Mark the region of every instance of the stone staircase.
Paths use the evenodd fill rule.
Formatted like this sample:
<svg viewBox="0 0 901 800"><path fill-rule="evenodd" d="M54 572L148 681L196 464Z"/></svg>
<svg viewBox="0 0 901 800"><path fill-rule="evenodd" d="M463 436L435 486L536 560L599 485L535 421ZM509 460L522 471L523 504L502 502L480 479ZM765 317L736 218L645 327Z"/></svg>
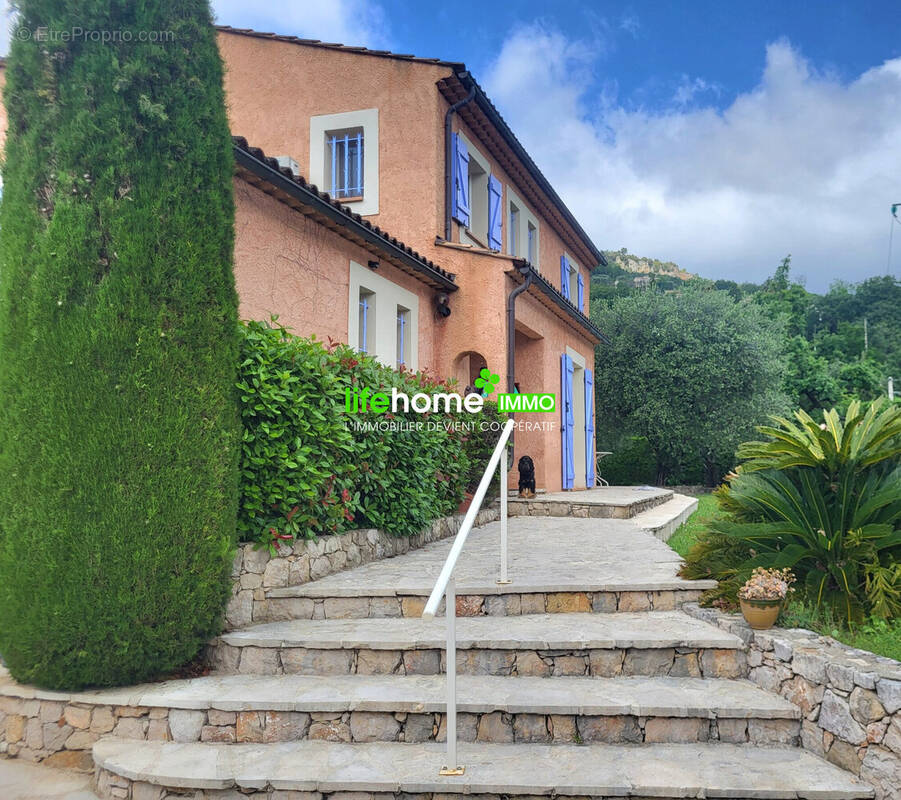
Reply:
<svg viewBox="0 0 901 800"><path fill-rule="evenodd" d="M445 620L421 620L422 606L450 546L449 540L310 583L268 590L265 622L223 634L209 647L212 676L92 694L93 703L124 701L144 723L93 744L98 793L102 798L224 800L368 800L372 799L445 800L461 794L522 799L538 796L850 800L873 796L868 784L799 747L800 708L748 681L745 648L740 637L680 610L706 586L677 578L678 557L633 518L558 515L510 518L510 585L498 586L490 573L497 561L497 524L473 530L458 566L457 664L459 759L466 769L462 776L440 777L445 745Z"/></svg>

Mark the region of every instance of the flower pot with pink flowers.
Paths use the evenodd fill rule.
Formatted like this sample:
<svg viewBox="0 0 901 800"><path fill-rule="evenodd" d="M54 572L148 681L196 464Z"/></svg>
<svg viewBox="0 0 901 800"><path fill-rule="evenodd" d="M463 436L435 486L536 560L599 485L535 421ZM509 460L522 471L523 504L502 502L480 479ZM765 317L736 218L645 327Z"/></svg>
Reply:
<svg viewBox="0 0 901 800"><path fill-rule="evenodd" d="M738 596L742 613L749 625L756 630L766 630L774 625L782 609L785 600L795 579L790 569L769 569L758 566L738 592Z"/></svg>

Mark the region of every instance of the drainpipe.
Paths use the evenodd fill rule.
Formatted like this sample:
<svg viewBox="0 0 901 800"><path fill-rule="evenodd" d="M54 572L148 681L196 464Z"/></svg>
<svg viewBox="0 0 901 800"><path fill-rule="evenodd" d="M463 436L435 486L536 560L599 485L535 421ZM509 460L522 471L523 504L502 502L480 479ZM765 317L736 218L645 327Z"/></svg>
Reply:
<svg viewBox="0 0 901 800"><path fill-rule="evenodd" d="M516 298L531 286L534 273L531 266L528 262L522 260L514 263L518 272L526 277L524 282L509 293L507 300L507 390L511 395L514 391L515 375L515 308Z"/></svg>
<svg viewBox="0 0 901 800"><path fill-rule="evenodd" d="M475 85L473 85L467 97L451 105L446 112L445 119L445 223L444 240L450 243L452 235L452 224L451 211L453 200L453 169L452 134L451 125L453 116L456 112L474 99L476 91Z"/></svg>

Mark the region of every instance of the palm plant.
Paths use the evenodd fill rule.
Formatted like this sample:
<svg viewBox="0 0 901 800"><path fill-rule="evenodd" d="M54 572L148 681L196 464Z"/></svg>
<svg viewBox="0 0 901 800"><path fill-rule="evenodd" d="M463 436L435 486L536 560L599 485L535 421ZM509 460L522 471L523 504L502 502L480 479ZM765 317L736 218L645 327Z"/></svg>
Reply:
<svg viewBox="0 0 901 800"><path fill-rule="evenodd" d="M775 417L775 425L757 428L767 438L743 444L737 454L745 462L731 475L720 499L728 518L711 523L709 537L689 557L685 575L698 575L702 569L699 559L730 547L731 553L747 553L743 561L718 565L730 593L756 567L791 568L799 580L799 590L815 607L827 606L850 623L867 613L882 617L901 615L901 463L901 407L878 400L863 409L858 401L851 404L843 421L835 410L824 411L821 425L803 410L795 414L796 421Z"/></svg>

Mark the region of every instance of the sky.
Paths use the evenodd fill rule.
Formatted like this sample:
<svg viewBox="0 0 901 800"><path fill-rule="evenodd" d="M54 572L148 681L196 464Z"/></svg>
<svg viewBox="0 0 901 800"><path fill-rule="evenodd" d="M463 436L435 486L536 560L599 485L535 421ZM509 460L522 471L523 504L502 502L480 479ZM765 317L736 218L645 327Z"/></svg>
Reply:
<svg viewBox="0 0 901 800"><path fill-rule="evenodd" d="M901 277L901 222L895 231L892 259L888 262L892 203L901 202L901 7L896 0L755 1L742 3L702 0L663 2L463 0L445 4L408 0L212 0L218 23L465 62L549 180L601 249L620 249L670 262L707 277L760 282L790 253L795 277L804 279L809 289L822 292L836 279L855 281L889 272Z"/></svg>

